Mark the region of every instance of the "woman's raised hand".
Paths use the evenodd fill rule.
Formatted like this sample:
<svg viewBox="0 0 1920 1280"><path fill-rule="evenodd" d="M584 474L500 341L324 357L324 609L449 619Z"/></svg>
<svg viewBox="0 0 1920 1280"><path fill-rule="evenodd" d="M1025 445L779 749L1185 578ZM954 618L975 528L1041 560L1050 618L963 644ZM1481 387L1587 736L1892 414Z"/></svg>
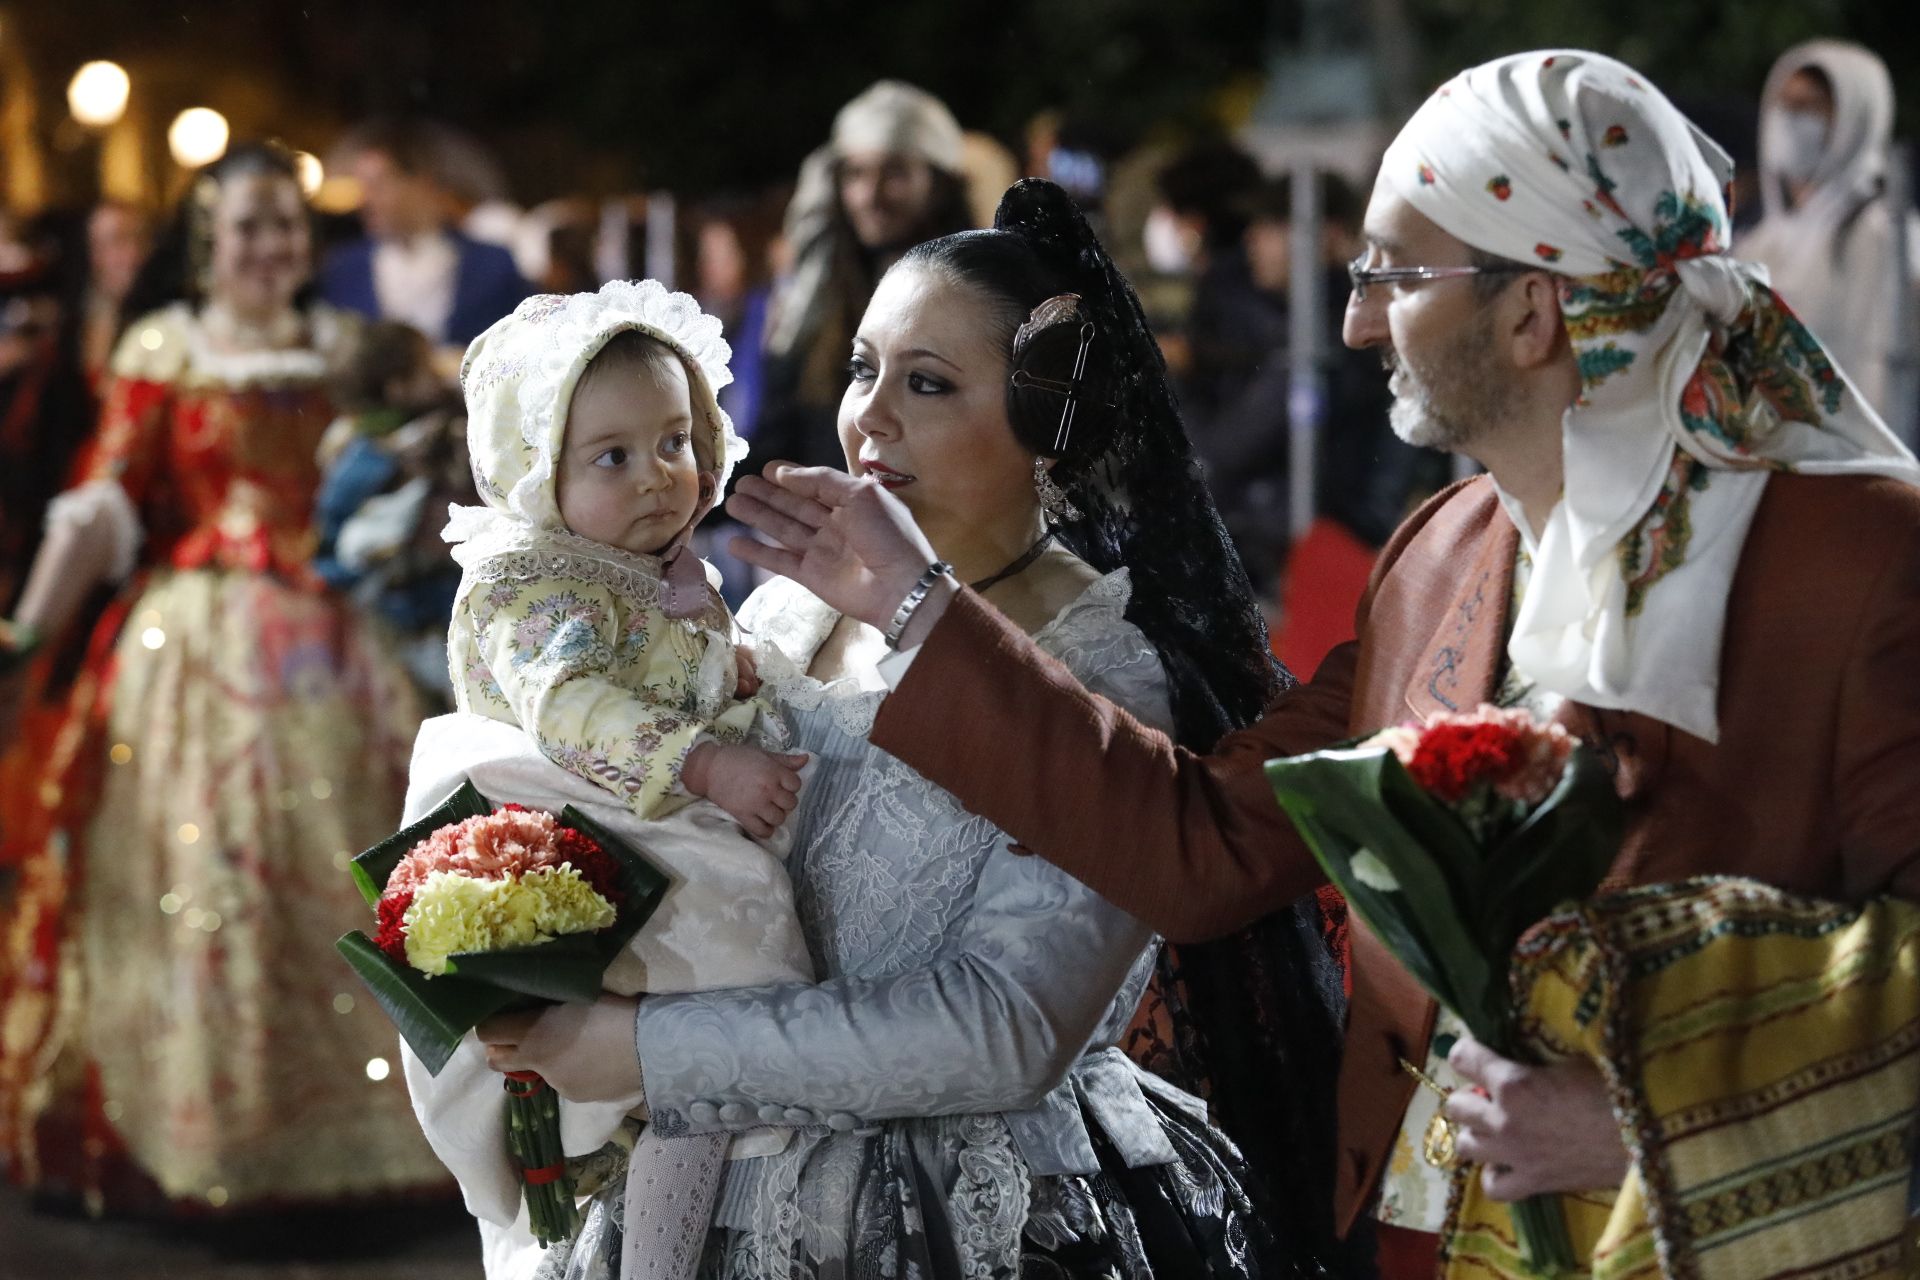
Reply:
<svg viewBox="0 0 1920 1280"><path fill-rule="evenodd" d="M761 477L743 477L726 507L730 515L774 540L774 545L743 537L732 538L729 549L740 559L797 581L834 608L884 631L901 603L936 556L904 504L873 481L825 468L805 468L777 461L769 464ZM950 597L951 589L931 595L916 613L901 646L908 647L925 634Z"/></svg>

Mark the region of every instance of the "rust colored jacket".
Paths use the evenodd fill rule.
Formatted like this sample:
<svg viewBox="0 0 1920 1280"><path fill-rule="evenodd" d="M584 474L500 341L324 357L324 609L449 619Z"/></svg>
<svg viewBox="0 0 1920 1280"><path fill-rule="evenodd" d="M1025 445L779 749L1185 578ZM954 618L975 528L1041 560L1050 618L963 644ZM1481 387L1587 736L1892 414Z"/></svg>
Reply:
<svg viewBox="0 0 1920 1280"><path fill-rule="evenodd" d="M1333 651L1310 682L1282 696L1261 720L1196 756L1083 689L1014 627L968 591L954 600L879 713L871 738L1036 852L1178 942L1220 936L1284 906L1320 883L1319 870L1275 802L1260 766L1269 758L1312 750L1379 727L1489 700L1501 665L1518 535L1486 479L1477 477L1440 494L1404 524L1382 554L1357 616L1357 640ZM1880 478L1818 478L1784 474L1772 477L1749 533L1729 599L1723 645L1717 746L1648 717L1568 705L1561 718L1607 753L1629 813L1628 835L1612 873L1615 883L1657 883L1705 873L1739 874L1817 897L1855 900L1884 890L1920 899L1920 491ZM1423 1058L1435 1006L1359 922L1354 922L1352 1004L1339 1088L1336 1214L1343 1235L1367 1205L1415 1085L1397 1060Z"/></svg>

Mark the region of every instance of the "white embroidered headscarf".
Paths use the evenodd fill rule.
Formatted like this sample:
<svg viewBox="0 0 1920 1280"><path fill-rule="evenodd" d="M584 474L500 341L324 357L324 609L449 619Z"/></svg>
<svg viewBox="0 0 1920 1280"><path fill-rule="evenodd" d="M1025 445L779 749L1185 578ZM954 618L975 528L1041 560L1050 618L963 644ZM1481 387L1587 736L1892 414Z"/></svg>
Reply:
<svg viewBox="0 0 1920 1280"><path fill-rule="evenodd" d="M703 313L695 299L652 280L610 282L595 293L532 296L476 338L467 349L460 373L468 411L468 440L474 479L485 507L452 507L443 538L455 545L454 556L465 568L484 556L526 547L533 532L569 537L558 507L555 466L562 445L570 401L585 367L614 336L627 331L642 332L673 349L687 369L695 429L707 435L702 455L715 460L705 498L664 559L671 565L684 561L688 582L695 562L685 547L693 527L709 509L747 448L715 397L733 379L728 365L731 353L718 318Z"/></svg>
<svg viewBox="0 0 1920 1280"><path fill-rule="evenodd" d="M1547 690L1589 705L1645 713L1707 740L1718 740L1717 693L1726 602L1743 544L1770 470L1891 476L1920 485L1920 466L1867 406L1811 334L1766 286L1766 271L1726 255L1728 156L1622 62L1586 51L1514 54L1464 72L1436 91L1402 130L1382 161L1385 180L1425 216L1471 247L1557 272L1564 322L1578 360L1583 392L1563 418L1565 489L1533 551L1534 569L1508 644L1517 671Z"/></svg>

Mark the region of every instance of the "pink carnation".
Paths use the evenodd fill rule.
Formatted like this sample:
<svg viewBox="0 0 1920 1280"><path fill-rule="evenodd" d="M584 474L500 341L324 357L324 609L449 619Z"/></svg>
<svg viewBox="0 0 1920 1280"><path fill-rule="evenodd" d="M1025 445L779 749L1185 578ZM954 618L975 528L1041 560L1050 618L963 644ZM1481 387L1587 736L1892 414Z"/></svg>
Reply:
<svg viewBox="0 0 1920 1280"><path fill-rule="evenodd" d="M1494 790L1504 797L1529 805L1543 803L1560 782L1575 743L1573 736L1560 724L1550 723L1545 725L1532 724L1525 735L1525 754L1519 767L1494 783Z"/></svg>
<svg viewBox="0 0 1920 1280"><path fill-rule="evenodd" d="M386 894L415 890L435 871L450 871L473 879L492 880L515 878L544 867L557 867L568 861L573 851L553 815L510 804L489 815L478 816L436 830L414 847L397 865L385 885Z"/></svg>

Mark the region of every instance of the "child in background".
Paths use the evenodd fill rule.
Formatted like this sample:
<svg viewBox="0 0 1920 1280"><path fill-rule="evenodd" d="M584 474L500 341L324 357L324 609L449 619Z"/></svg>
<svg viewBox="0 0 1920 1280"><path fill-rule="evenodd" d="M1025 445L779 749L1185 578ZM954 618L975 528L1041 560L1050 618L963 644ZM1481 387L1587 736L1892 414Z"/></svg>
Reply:
<svg viewBox="0 0 1920 1280"><path fill-rule="evenodd" d="M320 575L389 625L400 639L404 659L416 682L446 707L452 700L444 653L445 633L461 574L440 537L438 515L452 502L470 502L474 496L465 443L466 419L457 394L434 367L434 350L424 335L404 323L385 321L366 325L345 342L332 363L328 387L340 412L323 437L318 450L323 474L315 509L319 545L313 566Z"/></svg>

